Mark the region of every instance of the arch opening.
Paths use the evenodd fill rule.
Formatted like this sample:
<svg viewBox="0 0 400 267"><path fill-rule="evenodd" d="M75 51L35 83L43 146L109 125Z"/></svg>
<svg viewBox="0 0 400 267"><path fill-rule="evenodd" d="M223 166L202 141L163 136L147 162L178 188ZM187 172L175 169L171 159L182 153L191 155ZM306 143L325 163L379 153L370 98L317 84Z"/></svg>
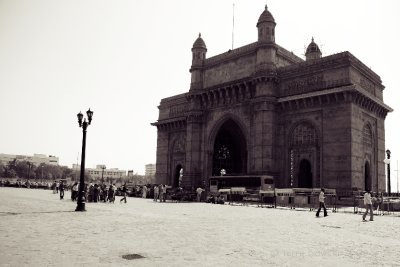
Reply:
<svg viewBox="0 0 400 267"><path fill-rule="evenodd" d="M245 137L240 128L233 120L230 119L222 124L217 134L214 142L213 153L212 175L220 175L221 169L225 169L227 175L237 175L246 174L247 170L247 150Z"/></svg>
<svg viewBox="0 0 400 267"><path fill-rule="evenodd" d="M179 164L175 167L174 178L173 176L172 186L174 187L178 187L180 186L183 174L183 168L181 164Z"/></svg>
<svg viewBox="0 0 400 267"><path fill-rule="evenodd" d="M313 181L311 165L310 161L309 161L306 159L302 159L300 162L299 166L298 181L298 186L301 188L312 188L313 186Z"/></svg>

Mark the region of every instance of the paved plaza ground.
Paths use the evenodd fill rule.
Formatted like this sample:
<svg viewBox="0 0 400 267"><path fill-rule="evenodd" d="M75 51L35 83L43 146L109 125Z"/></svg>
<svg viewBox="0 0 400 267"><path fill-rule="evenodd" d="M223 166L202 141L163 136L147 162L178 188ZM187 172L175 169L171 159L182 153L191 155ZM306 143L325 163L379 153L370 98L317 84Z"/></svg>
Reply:
<svg viewBox="0 0 400 267"><path fill-rule="evenodd" d="M86 203L87 212L74 212L77 203L70 201L70 193L66 191L66 199L62 200L50 190L7 188L0 188L0 266L400 266L400 217L391 215L375 216L375 221L363 223L360 215L348 213L329 213L328 217L316 218L313 212L306 211L197 203L155 203L150 199L128 198L128 203L119 203L119 197L114 204L104 203ZM136 259L126 259L122 256L136 254L143 256Z"/></svg>

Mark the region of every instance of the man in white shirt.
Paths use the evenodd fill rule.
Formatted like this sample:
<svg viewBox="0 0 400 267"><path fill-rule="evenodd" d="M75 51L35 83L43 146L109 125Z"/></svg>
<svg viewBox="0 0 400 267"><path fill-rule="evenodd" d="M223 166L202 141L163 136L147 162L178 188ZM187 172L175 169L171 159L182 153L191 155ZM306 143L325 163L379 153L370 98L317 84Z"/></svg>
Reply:
<svg viewBox="0 0 400 267"><path fill-rule="evenodd" d="M199 186L196 190L197 196L197 202L200 202L201 200L201 195L203 191L204 190L200 187Z"/></svg>
<svg viewBox="0 0 400 267"><path fill-rule="evenodd" d="M319 213L320 213L322 207L324 210L324 217L328 216L327 213L327 212L324 200L325 199L324 192L325 192L324 188L321 188L321 191L319 195L319 208L316 214L316 217L319 217Z"/></svg>
<svg viewBox="0 0 400 267"><path fill-rule="evenodd" d="M370 221L373 221L373 214L372 199L369 188L367 189L364 195L364 204L366 209L364 214L363 215L363 221L367 221L365 219L368 213L369 210L370 212Z"/></svg>

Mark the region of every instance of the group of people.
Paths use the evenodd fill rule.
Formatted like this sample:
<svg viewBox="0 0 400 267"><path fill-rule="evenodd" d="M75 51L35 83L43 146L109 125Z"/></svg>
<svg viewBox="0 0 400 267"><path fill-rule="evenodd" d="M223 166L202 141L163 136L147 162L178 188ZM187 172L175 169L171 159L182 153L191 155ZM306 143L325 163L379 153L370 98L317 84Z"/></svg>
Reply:
<svg viewBox="0 0 400 267"><path fill-rule="evenodd" d="M161 202L165 202L166 200L167 189L166 185L160 184L161 185L156 185L155 183L153 190L154 192L153 201L157 202L159 200ZM144 197L145 199L145 196Z"/></svg>
<svg viewBox="0 0 400 267"><path fill-rule="evenodd" d="M89 185L85 185L85 193L84 197L87 202L105 202L114 203L115 200L116 188L115 186L111 184L107 187L106 183L102 185L95 184L91 184ZM79 183L76 182L72 185L71 190L71 197L72 201L77 201L78 197L79 187Z"/></svg>

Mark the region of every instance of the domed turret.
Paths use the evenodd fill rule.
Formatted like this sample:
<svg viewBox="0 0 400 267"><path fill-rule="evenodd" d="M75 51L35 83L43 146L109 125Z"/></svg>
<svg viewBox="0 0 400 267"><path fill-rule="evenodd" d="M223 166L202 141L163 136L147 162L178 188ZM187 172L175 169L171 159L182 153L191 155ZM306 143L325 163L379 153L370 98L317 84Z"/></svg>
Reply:
<svg viewBox="0 0 400 267"><path fill-rule="evenodd" d="M268 11L267 6L268 5L265 5L265 9L261 15L260 16L258 22L256 26L258 27L260 23L265 22L271 22L275 23L275 21L271 13Z"/></svg>
<svg viewBox="0 0 400 267"><path fill-rule="evenodd" d="M305 54L306 58L306 61L313 60L321 58L322 53L321 52L318 46L314 41L314 38L312 38L312 40L310 44L308 46Z"/></svg>
<svg viewBox="0 0 400 267"><path fill-rule="evenodd" d="M261 42L274 43L275 41L275 28L276 24L274 19L272 15L268 10L267 5L265 5L265 9L262 13L259 18L256 26L258 27L258 41Z"/></svg>
<svg viewBox="0 0 400 267"><path fill-rule="evenodd" d="M195 42L193 44L193 48L192 46L193 50L195 48L202 48L207 49L206 46L205 42L204 41L201 37L201 33L199 33L199 35Z"/></svg>
<svg viewBox="0 0 400 267"><path fill-rule="evenodd" d="M205 43L203 39L201 38L201 34L200 32L198 37L193 44L192 50L192 65L190 70L191 74L191 90L201 89L202 87L202 81L203 69L204 61L206 57L207 48Z"/></svg>
<svg viewBox="0 0 400 267"><path fill-rule="evenodd" d="M206 45L204 41L201 37L201 33L200 32L198 37L193 44L192 51L192 66L195 66L202 65L206 55L207 49Z"/></svg>

